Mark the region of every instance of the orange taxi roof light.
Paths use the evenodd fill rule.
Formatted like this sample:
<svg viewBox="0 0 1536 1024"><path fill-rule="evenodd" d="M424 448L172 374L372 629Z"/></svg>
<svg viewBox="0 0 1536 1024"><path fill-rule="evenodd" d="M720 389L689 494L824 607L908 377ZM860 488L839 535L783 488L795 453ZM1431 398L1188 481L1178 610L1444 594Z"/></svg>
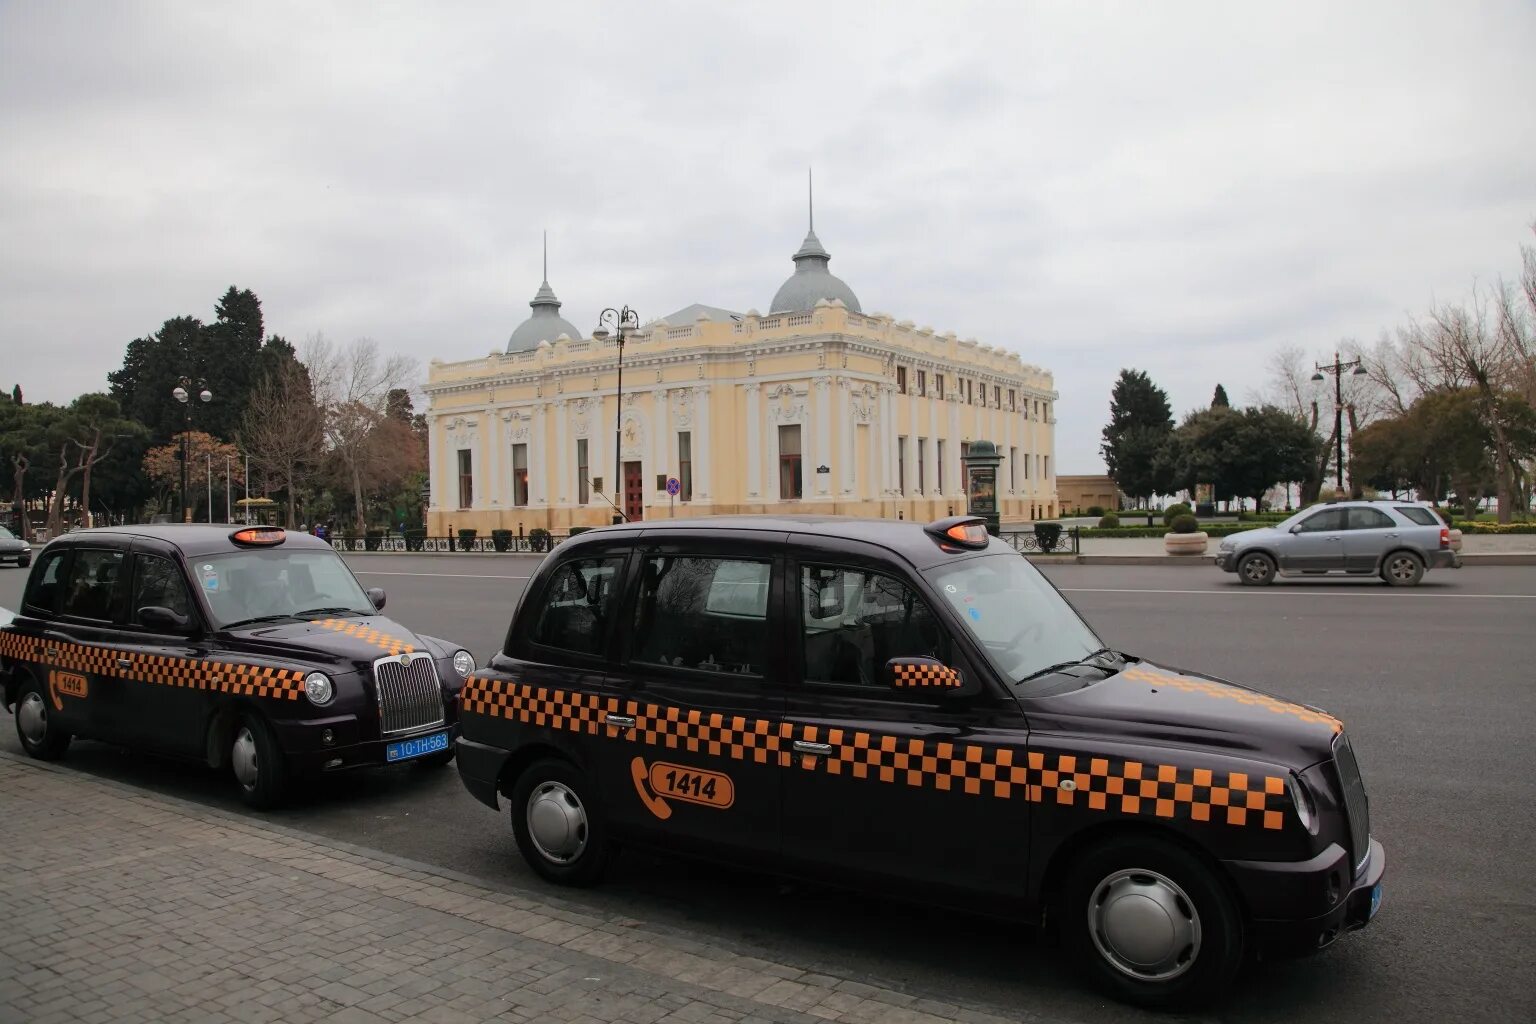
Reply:
<svg viewBox="0 0 1536 1024"><path fill-rule="evenodd" d="M232 541L237 544L245 545L264 546L278 545L284 542L286 538L286 532L283 528L277 527L264 526L243 528L234 532L231 536Z"/></svg>
<svg viewBox="0 0 1536 1024"><path fill-rule="evenodd" d="M976 549L984 548L990 543L985 519L975 516L955 516L933 522L924 527L928 532L945 543L958 545L962 547Z"/></svg>

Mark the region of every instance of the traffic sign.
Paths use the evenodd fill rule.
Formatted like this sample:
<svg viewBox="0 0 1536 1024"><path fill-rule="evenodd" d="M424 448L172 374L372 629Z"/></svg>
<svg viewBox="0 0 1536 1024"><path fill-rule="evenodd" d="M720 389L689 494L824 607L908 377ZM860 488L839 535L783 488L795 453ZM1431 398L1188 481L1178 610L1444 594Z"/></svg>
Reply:
<svg viewBox="0 0 1536 1024"><path fill-rule="evenodd" d="M666 483L666 490L669 495L675 497L680 493L681 487L680 481L675 477L668 477Z"/></svg>

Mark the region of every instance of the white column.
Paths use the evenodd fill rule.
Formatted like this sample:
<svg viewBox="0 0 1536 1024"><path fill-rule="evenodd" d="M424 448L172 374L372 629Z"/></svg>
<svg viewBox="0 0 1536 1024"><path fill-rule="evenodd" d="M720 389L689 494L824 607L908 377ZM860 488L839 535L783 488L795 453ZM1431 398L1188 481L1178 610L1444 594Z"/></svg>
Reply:
<svg viewBox="0 0 1536 1024"><path fill-rule="evenodd" d="M565 399L558 399L553 402L553 413L555 420L556 447L555 458L556 477L554 503L564 506L574 501L574 492L570 485L573 477L575 466L574 449L569 445L566 403Z"/></svg>
<svg viewBox="0 0 1536 1024"><path fill-rule="evenodd" d="M533 417L529 431L528 468L530 487L529 502L531 506L549 506L549 484L547 480L547 431L545 423L547 405L541 402L534 405L532 411Z"/></svg>
<svg viewBox="0 0 1536 1024"><path fill-rule="evenodd" d="M429 438L428 450L429 472L429 493L428 500L429 510L441 506L442 473L443 461L439 451L445 439L441 416L429 416L428 422Z"/></svg>
<svg viewBox="0 0 1536 1024"><path fill-rule="evenodd" d="M646 492L650 497L650 503L657 503L663 506L668 502L664 492L659 494L653 489L655 475L662 474L671 477L676 475L675 458L672 454L676 447L671 426L669 393L665 388L657 387L651 392L652 408L651 420L654 433L651 448L653 464L648 475L651 485Z"/></svg>
<svg viewBox="0 0 1536 1024"><path fill-rule="evenodd" d="M713 502L712 479L712 440L710 430L710 412L711 390L709 386L699 386L694 388L695 422L697 426L696 467L694 473L694 501L701 503Z"/></svg>
<svg viewBox="0 0 1536 1024"><path fill-rule="evenodd" d="M849 382L847 378L839 378L836 386L834 426L838 440L839 449L837 475L841 482L839 492L844 495L853 495L856 479L854 430L855 426L851 408Z"/></svg>
<svg viewBox="0 0 1536 1024"><path fill-rule="evenodd" d="M962 432L960 428L960 413L958 404L951 404L949 412L949 424L948 428L949 440L946 446L946 457L950 464L956 467L953 477L946 478L950 485L950 493L963 495L965 491L965 481L960 479L959 460ZM943 471L948 474L948 468Z"/></svg>
<svg viewBox="0 0 1536 1024"><path fill-rule="evenodd" d="M813 464L803 470L810 473L815 481L815 492L818 497L830 497L831 485L831 474L816 473L816 466L827 465L831 460L832 439L831 434L832 423L830 409L830 378L823 376L814 379L815 399L813 421L815 439Z"/></svg>
<svg viewBox="0 0 1536 1024"><path fill-rule="evenodd" d="M762 492L761 474L763 445L760 402L761 383L753 381L745 384L746 398L746 466L745 497L750 501L761 500Z"/></svg>
<svg viewBox="0 0 1536 1024"><path fill-rule="evenodd" d="M893 399L894 389L893 385L886 383L880 386L879 396L882 421L884 425L884 435L885 445L884 458L886 469L884 480L887 493L896 494L899 477L898 461L899 457L898 438L900 427Z"/></svg>

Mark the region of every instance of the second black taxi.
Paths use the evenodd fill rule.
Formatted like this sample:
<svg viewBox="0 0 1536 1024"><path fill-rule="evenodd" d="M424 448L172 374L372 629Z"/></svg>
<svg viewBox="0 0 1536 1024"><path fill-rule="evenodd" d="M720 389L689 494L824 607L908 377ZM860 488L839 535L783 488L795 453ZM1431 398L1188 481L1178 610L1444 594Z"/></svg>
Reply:
<svg viewBox="0 0 1536 1024"><path fill-rule="evenodd" d="M6 708L14 708L18 736L27 754L40 759L60 758L76 736L200 760L233 773L243 799L255 808L276 805L297 776L406 761L443 765L452 761L458 729L458 693L475 666L472 655L454 643L417 634L380 615L386 601L382 589L364 590L340 556L320 539L271 527L163 525L82 530L52 540L36 559L16 618L0 630L0 681Z"/></svg>

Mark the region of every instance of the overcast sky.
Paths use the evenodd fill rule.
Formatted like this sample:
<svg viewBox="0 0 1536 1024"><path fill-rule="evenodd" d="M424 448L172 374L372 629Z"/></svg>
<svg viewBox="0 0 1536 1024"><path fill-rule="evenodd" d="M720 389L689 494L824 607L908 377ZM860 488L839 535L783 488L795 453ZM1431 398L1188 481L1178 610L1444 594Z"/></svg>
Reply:
<svg viewBox="0 0 1536 1024"><path fill-rule="evenodd" d="M818 234L865 308L1007 347L1056 373L1060 472L1095 472L1111 383L1122 366L1142 368L1169 391L1177 414L1206 404L1218 380L1237 402L1263 385L1268 356L1287 343L1328 352L1341 336L1368 340L1438 298L1460 298L1475 280L1514 275L1536 211L1536 3L1254 4L671 3L171 4L4 0L0 15L0 386L20 380L29 399L62 402L104 385L128 341L183 313L211 319L214 300L231 283L260 295L269 329L297 342L318 331L339 342L365 335L426 362L472 358L502 348L540 282L540 230L550 231L550 280L571 322L587 327L604 305L633 304L649 319L694 302L766 311L805 232L805 167L815 165Z"/></svg>

